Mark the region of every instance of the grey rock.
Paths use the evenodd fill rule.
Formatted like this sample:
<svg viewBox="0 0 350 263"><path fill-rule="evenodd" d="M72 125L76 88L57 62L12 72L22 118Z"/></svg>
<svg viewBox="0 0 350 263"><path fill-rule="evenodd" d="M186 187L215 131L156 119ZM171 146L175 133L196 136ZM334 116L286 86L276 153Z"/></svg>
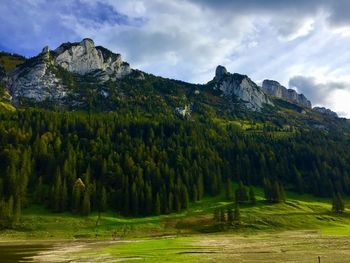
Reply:
<svg viewBox="0 0 350 263"><path fill-rule="evenodd" d="M118 54L114 54L107 50L100 47L95 48L94 42L90 39L85 39L78 43L68 44L64 44L55 50L56 56L54 60L54 64L58 65L67 70L73 73L83 75L99 70L103 71L106 73L103 78L104 81L111 79L116 79L121 78L131 73L131 69L128 63L123 62L121 56Z"/></svg>
<svg viewBox="0 0 350 263"><path fill-rule="evenodd" d="M214 80L216 83L214 88L222 91L224 96L237 99L245 105L249 109L253 111L260 111L265 104L273 105L266 94L250 79L247 76L235 73L234 74L228 73L226 69L222 66L218 66L216 70L216 74Z"/></svg>
<svg viewBox="0 0 350 263"><path fill-rule="evenodd" d="M312 110L314 111L333 118L338 118L338 114L329 109L328 109L324 107L314 107Z"/></svg>
<svg viewBox="0 0 350 263"><path fill-rule="evenodd" d="M65 43L53 51L50 51L49 47L45 47L37 57L32 58L14 70L6 79L6 85L9 89L11 96L12 94L14 104L17 105L20 97L30 98L37 101L52 100L60 102L70 93L64 85L62 80L56 75L58 71L58 66L70 72L82 76L88 74L96 78L97 82L101 84L110 80L115 81L133 72L128 63L124 62L119 54L115 54L108 50L102 47L95 47L94 42L90 39L85 39L78 43Z"/></svg>
<svg viewBox="0 0 350 263"><path fill-rule="evenodd" d="M215 79L219 81L220 80L225 76L228 74L228 73L225 67L224 67L220 65L218 66L217 66L215 74Z"/></svg>
<svg viewBox="0 0 350 263"><path fill-rule="evenodd" d="M186 104L183 108L181 107L176 107L175 110L177 113L183 117L190 117L192 112L191 106L190 104L188 105Z"/></svg>
<svg viewBox="0 0 350 263"><path fill-rule="evenodd" d="M263 91L270 96L284 99L304 107L312 109L311 108L312 106L310 101L302 94L298 94L295 90L291 89L288 89L283 86L278 82L273 80L264 80L262 86Z"/></svg>
<svg viewBox="0 0 350 263"><path fill-rule="evenodd" d="M12 95L14 104L17 105L20 97L35 99L37 101L43 101L47 99L54 100L59 100L66 96L66 91L60 79L58 79L52 71L52 64L50 61L50 54L47 52L45 52L36 57L31 59L26 63L17 68L12 72L8 78L7 83L11 96Z"/></svg>
<svg viewBox="0 0 350 263"><path fill-rule="evenodd" d="M51 52L50 51L49 47L47 46L46 46L43 48L41 53L44 54Z"/></svg>

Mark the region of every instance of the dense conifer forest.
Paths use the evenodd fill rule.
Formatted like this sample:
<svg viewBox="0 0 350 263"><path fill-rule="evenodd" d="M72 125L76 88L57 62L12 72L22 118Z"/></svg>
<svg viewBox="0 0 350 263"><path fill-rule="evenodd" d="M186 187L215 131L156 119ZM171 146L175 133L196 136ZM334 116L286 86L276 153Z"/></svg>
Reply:
<svg viewBox="0 0 350 263"><path fill-rule="evenodd" d="M337 197L350 194L350 165L349 140L341 133L333 133L321 132L317 129L296 130L288 136L275 136L270 127L254 133L241 129L234 124L220 125L209 119L194 120L172 116L166 117L156 114L150 117L133 112L125 113L97 113L49 111L37 109L28 109L0 113L0 223L2 227L9 226L18 220L22 209L33 204L40 204L57 213L67 211L87 216L92 211L112 210L126 216L139 216L165 214L179 211L186 208L190 202L197 201L207 195L214 196L226 192L228 198L236 198L237 203L254 202L254 194L251 185L264 186L266 199L274 203L285 199L284 193L285 189L327 197L334 197L334 211L341 211ZM230 188L232 182L239 183L240 187L234 194Z"/></svg>

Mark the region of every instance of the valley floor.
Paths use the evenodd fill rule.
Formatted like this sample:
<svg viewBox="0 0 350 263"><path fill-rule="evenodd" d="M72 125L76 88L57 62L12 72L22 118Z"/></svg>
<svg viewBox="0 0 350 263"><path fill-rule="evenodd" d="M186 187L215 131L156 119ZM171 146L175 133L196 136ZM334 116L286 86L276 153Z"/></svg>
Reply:
<svg viewBox="0 0 350 263"><path fill-rule="evenodd" d="M264 201L260 190L256 189L258 203L241 207L242 224L238 226L225 226L223 230L213 220L213 212L215 208L229 204L223 197L206 198L200 202L191 205L189 209L181 213L151 217L125 218L113 213L104 213L99 220L96 213L85 218L67 213L61 214L53 214L41 207L31 207L23 212L21 222L15 230L0 230L0 256L6 259L5 251L15 251L8 258L24 253L24 256L37 262L60 262L64 261L81 262L118 262L122 261L163 262L318 262L318 256L322 262L349 262L350 254L350 217L348 209L341 215L331 213L330 201L326 199L316 199L310 196L288 193L288 202L281 204L269 204Z"/></svg>
<svg viewBox="0 0 350 263"><path fill-rule="evenodd" d="M318 262L318 256L322 262L349 262L350 252L350 237L338 236L325 236L316 231L286 231L286 232L258 234L254 235L218 234L205 234L176 237L167 237L147 239L141 239L110 241L74 241L48 242L34 255L29 255L25 247L22 251L23 260L37 262L149 262L247 262ZM0 243L0 251L8 246L13 249L15 242ZM17 246L22 247L26 243L17 243ZM17 253L21 253L21 249L16 249ZM33 241L38 246L42 243ZM6 261L5 255L5 263L15 261Z"/></svg>

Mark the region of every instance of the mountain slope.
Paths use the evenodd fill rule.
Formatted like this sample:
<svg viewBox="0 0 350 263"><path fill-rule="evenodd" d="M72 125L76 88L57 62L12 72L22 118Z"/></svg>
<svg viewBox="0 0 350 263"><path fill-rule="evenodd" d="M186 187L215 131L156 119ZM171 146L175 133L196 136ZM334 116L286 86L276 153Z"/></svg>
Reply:
<svg viewBox="0 0 350 263"><path fill-rule="evenodd" d="M248 186L257 185L263 187L267 193L283 192L282 188L327 197L350 194L350 152L350 125L346 120L316 111L287 99L268 95L257 85L245 75L228 73L224 67L218 66L215 77L205 85L199 85L158 77L130 68L119 56L101 47L95 47L91 40L86 39L78 43L65 43L52 52L47 47L37 56L26 60L10 72L3 72L2 83L12 96L9 100L18 108L13 112L0 112L0 225L8 227L18 222L20 209L33 203L41 204L56 212L70 211L77 214L87 215L92 211L111 209L125 215L138 216L176 212L188 207L189 202L195 202L207 195L216 196L225 191L230 198L230 188L232 180ZM278 201L284 198L270 199L267 200Z"/></svg>

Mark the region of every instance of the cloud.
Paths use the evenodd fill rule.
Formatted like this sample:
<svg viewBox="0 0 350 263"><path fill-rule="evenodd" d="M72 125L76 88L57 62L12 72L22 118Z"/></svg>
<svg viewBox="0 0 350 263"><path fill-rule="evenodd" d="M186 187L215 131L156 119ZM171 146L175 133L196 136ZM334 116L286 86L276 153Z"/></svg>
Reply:
<svg viewBox="0 0 350 263"><path fill-rule="evenodd" d="M45 44L54 48L67 41L78 41L86 37L94 38L95 42L119 54L134 67L158 75L193 82L205 83L213 78L215 69L218 64L225 65L229 71L246 74L256 81L261 81L266 78L279 80L283 85L287 85L291 76L309 76L313 78L314 83L292 78L295 83L301 85L340 83L350 83L350 20L347 12L350 8L350 2L346 0L331 1L327 0L277 0L236 0L180 0L176 1L156 0L24 0L20 1L4 1L0 6L0 13L7 14L0 17L0 48L28 55L36 55ZM320 103L334 104L335 96L323 102L314 92L311 96ZM332 85L329 90L340 90ZM323 85L318 89L327 89Z"/></svg>
<svg viewBox="0 0 350 263"><path fill-rule="evenodd" d="M327 82L319 83L314 77L298 76L293 76L289 81L289 88L296 89L303 94L312 101L314 105L325 106L334 110L338 112L340 116L350 117L350 107L349 103L350 95L350 83L346 82Z"/></svg>
<svg viewBox="0 0 350 263"><path fill-rule="evenodd" d="M298 20L290 19L283 19L279 18L278 20L273 21L272 27L275 27L279 36L279 39L283 41L291 41L296 39L300 37L307 36L314 28L314 20L310 18L302 19Z"/></svg>
<svg viewBox="0 0 350 263"><path fill-rule="evenodd" d="M44 45L56 46L63 42L80 40L80 36L74 32L73 25L65 23L68 17L75 17L77 22L82 26L86 25L98 28L102 25L108 24L119 25L135 24L141 23L137 18L131 19L127 16L118 12L110 5L99 1L79 0L72 1L64 0L60 1L56 0L49 1L43 0L25 0L21 1L13 1L0 4L0 11L2 15L0 19L1 28L0 33L1 45L4 49L21 53L31 56L37 54Z"/></svg>

